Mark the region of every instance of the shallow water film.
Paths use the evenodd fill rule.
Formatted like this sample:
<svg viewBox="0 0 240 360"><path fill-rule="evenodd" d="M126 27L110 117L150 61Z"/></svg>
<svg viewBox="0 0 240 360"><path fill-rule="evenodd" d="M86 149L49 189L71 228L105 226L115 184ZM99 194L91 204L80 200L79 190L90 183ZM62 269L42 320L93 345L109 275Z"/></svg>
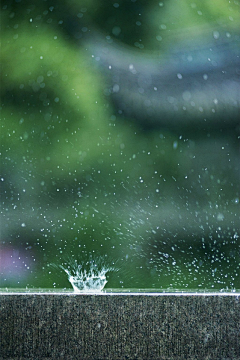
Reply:
<svg viewBox="0 0 240 360"><path fill-rule="evenodd" d="M2 41L1 56L1 141L0 288L62 288L86 291L108 289L189 289L225 291L240 289L240 125L239 116L240 70L239 1L181 1L173 0L158 2L137 0L113 2L79 1L12 1L1 2Z"/></svg>

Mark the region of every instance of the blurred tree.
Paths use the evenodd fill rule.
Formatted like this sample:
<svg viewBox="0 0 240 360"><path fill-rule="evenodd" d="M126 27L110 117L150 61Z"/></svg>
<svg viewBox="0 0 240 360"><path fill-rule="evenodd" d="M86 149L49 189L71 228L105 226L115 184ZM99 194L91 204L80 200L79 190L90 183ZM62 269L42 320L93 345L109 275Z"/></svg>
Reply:
<svg viewBox="0 0 240 360"><path fill-rule="evenodd" d="M178 3L172 1L163 6L159 4L157 10L154 2L135 1L97 3L93 1L39 1L35 2L27 1L2 1L1 98L2 211L1 218L1 252L11 247L19 251L26 264L30 261L29 276L15 281L0 267L3 280L0 286L35 286L50 287L57 282L57 286L67 286L67 280L48 273L46 265L51 262L64 263L64 257L92 253L107 255L109 259L119 259L119 270L112 282L112 286L163 287L209 286L212 280L211 273L216 267L213 251L219 259L224 258L226 263L215 277L214 286L236 287L240 284L231 276L218 284L219 279L229 273L236 274L239 261L239 166L238 159L239 139L235 128L226 133L221 130L197 132L193 129L177 132L161 128L144 130L129 118L122 119L107 95L104 75L95 64L99 62L89 54L87 43L90 34L98 27L108 41L115 37L142 52L153 49L165 30L171 25L175 35L183 23L188 27L193 25L195 18L204 18L204 25L213 17L213 7L207 10L207 2L196 3L193 7L188 1L183 3L181 22L177 22ZM228 14L227 30L236 24L231 8L224 6L216 11L214 22ZM200 261L205 264L195 280L195 271ZM205 238L210 249L204 250L202 243ZM202 277L207 268L210 276ZM232 9L240 6L235 2ZM163 45L164 52L169 45ZM190 250L195 246L196 252Z"/></svg>

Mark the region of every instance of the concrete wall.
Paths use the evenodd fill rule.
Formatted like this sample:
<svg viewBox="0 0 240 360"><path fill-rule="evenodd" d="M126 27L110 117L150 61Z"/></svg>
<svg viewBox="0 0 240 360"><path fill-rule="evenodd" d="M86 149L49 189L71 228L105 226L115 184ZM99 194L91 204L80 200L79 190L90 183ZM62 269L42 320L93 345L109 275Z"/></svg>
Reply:
<svg viewBox="0 0 240 360"><path fill-rule="evenodd" d="M202 295L146 294L104 294L98 295L66 294L0 294L0 359L111 359L240 359L240 297L232 294L222 295Z"/></svg>

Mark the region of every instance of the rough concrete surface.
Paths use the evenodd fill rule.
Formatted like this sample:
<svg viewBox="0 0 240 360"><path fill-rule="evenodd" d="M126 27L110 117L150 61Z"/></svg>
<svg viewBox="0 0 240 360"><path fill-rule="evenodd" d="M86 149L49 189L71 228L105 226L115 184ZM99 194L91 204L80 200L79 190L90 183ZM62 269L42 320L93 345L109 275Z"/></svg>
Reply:
<svg viewBox="0 0 240 360"><path fill-rule="evenodd" d="M120 359L240 359L240 296L210 295L205 296L193 295L172 295L116 294L112 295L73 294L0 294L0 359Z"/></svg>

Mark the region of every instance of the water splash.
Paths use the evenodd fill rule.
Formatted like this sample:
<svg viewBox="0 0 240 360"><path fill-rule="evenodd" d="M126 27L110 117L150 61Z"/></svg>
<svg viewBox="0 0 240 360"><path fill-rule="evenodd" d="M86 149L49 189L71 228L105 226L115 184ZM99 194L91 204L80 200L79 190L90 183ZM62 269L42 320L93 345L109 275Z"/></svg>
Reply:
<svg viewBox="0 0 240 360"><path fill-rule="evenodd" d="M107 282L106 274L110 271L114 271L114 268L109 266L103 265L101 259L98 262L94 261L87 262L86 264L79 264L75 261L71 262L71 263L67 268L61 265L59 267L64 270L67 275L68 275L68 279L71 284L73 288L75 293L90 292L101 292L105 286Z"/></svg>

